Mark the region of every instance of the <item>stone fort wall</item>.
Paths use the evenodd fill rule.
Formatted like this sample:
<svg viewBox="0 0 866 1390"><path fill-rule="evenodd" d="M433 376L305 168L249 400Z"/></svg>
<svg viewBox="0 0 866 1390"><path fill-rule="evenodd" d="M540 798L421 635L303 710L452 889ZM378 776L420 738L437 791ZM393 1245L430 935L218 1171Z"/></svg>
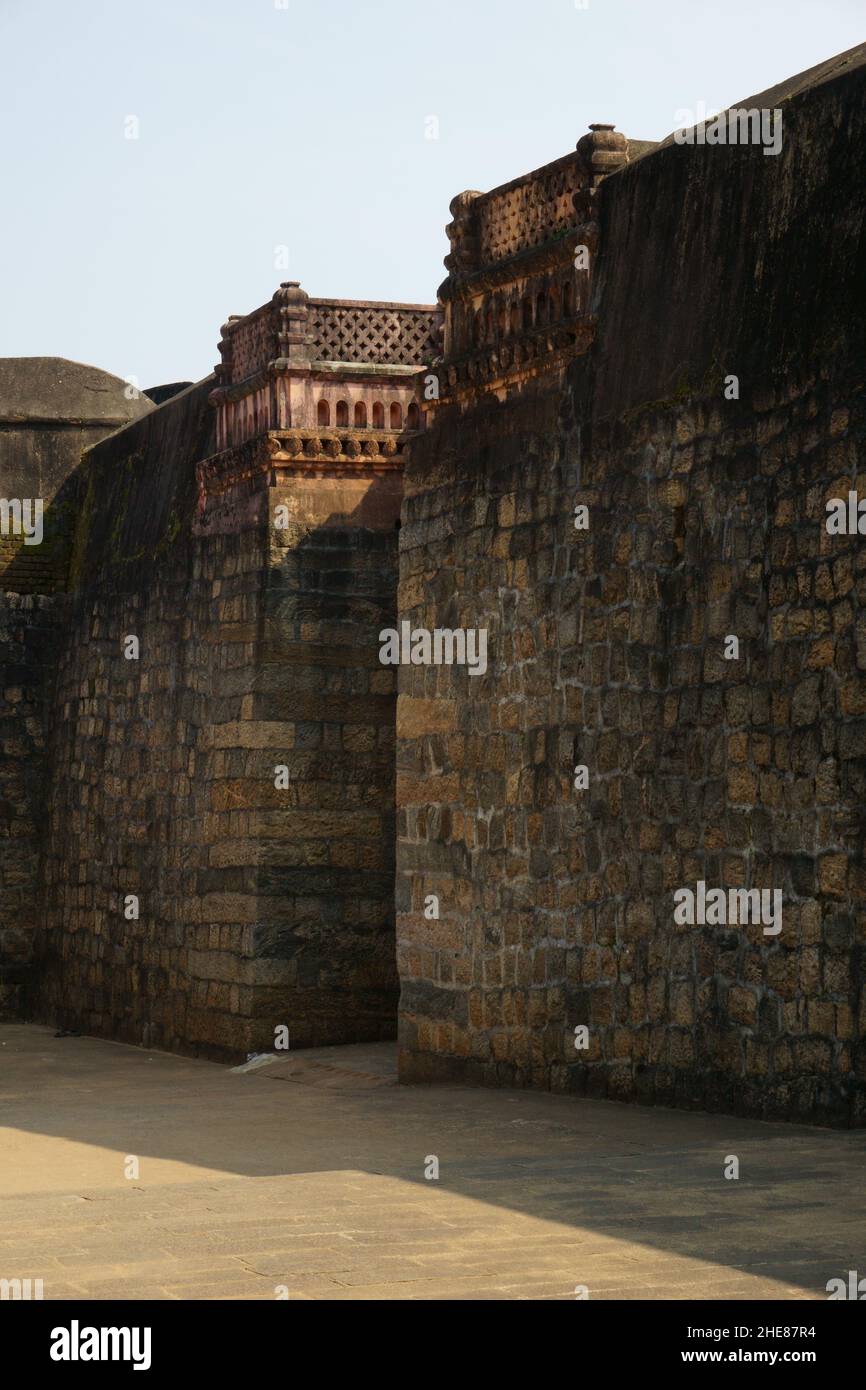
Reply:
<svg viewBox="0 0 866 1390"><path fill-rule="evenodd" d="M864 886L862 809L866 775L866 570L859 537L827 533L825 502L863 490L864 55L858 50L746 104L783 109L784 148L649 146L597 125L573 153L500 189L454 199L441 307L407 306L312 300L289 281L262 310L225 325L218 372L90 448L81 467L58 473L51 550L37 563L16 546L3 558L12 581L0 616L3 692L0 1004L46 1021L149 1046L233 1059L269 1047L283 1024L294 1047L392 1036L399 1015L401 1080L523 1085L622 1099L849 1125L864 1122ZM487 630L488 667L381 665L379 631L407 621L412 627ZM782 892L782 932L734 923L678 925L673 894L698 885ZM410 380L423 360L441 392L409 419Z"/></svg>
<svg viewBox="0 0 866 1390"><path fill-rule="evenodd" d="M403 456L417 407L413 379L440 315L434 307L310 300L297 284L286 283L263 309L225 324L217 372L91 448L67 488L72 518L64 615L49 682L44 823L34 845L37 966L29 1009L61 1026L156 1047L226 1058L273 1048L279 1028L292 1048L395 1036L398 992L394 940L394 749L396 678L378 662L378 632L396 620L396 563ZM326 417L329 392L355 419ZM337 348L348 358L355 333L354 361L334 362L322 357Z"/></svg>
<svg viewBox="0 0 866 1390"><path fill-rule="evenodd" d="M401 667L398 712L398 934L402 1079L526 1085L595 1096L839 1124L862 1124L866 1115L864 791L866 787L866 553L862 537L827 534L825 501L864 490L864 151L866 107L862 50L744 105L784 109L784 149L774 159L755 146L665 146L614 171L572 215L572 240L597 245L585 301L589 346L556 371L525 372L525 344L505 318L474 381L456 352L441 365L453 388L407 464L401 548L400 613L418 627L488 628L490 664L483 678L456 667ZM711 886L781 889L784 928L770 937L759 926L675 924L674 891L702 880ZM466 285L452 263L443 301L466 299ZM517 381L502 370L503 347L523 373ZM739 659L724 660L726 636L739 637ZM739 377L739 399L725 397L727 375ZM589 785L576 791L574 768L584 765ZM588 529L574 529L579 505L588 508ZM428 919L429 894L439 898L439 919Z"/></svg>
<svg viewBox="0 0 866 1390"><path fill-rule="evenodd" d="M53 358L0 359L0 1017L19 1014L29 1007L33 989L36 933L41 920L40 855L46 825L48 773L45 747L52 720L54 681L66 610L66 587L75 517L75 475L84 451L113 430L150 411L151 403L117 378L97 369ZM21 522L34 543L22 539ZM43 508L37 519L36 502Z"/></svg>
<svg viewBox="0 0 866 1390"><path fill-rule="evenodd" d="M40 918L39 856L44 835L47 801L46 739L50 725L55 662L65 608L64 596L8 593L0 595L0 729L3 733L0 760L0 1018L20 1016L29 1006L33 980L34 947Z"/></svg>
<svg viewBox="0 0 866 1390"><path fill-rule="evenodd" d="M166 1049L230 1059L274 1046L276 1026L286 1026L292 1047L394 1035L397 997L393 936L393 798L394 678L375 662L375 633L394 616L399 491L362 470L341 486L325 475L293 485L291 464L268 435L216 456L211 377L91 450L77 480L78 520L50 725L34 1013L61 1026ZM291 525L278 530L273 519L281 503L291 512ZM126 659L125 641L137 637L138 658ZM286 768L287 785L275 786L276 768Z"/></svg>

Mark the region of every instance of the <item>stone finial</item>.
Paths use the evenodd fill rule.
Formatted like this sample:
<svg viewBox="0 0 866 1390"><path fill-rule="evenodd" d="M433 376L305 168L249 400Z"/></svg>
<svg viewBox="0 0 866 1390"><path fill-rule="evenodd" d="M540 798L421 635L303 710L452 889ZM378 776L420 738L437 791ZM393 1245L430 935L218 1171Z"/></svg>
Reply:
<svg viewBox="0 0 866 1390"><path fill-rule="evenodd" d="M220 339L218 345L221 361L214 368L214 374L219 384L231 381L232 357L232 349L229 335L236 324L242 316L235 314L230 314L220 328Z"/></svg>
<svg viewBox="0 0 866 1390"><path fill-rule="evenodd" d="M466 216L470 212L472 203L482 194L477 190L466 190L454 196L449 205L449 211L453 218L457 219Z"/></svg>
<svg viewBox="0 0 866 1390"><path fill-rule="evenodd" d="M478 242L472 216L472 205L481 194L476 190L466 190L456 195L451 201L449 209L454 220L445 228L451 244L451 251L444 261L446 268L453 273L467 273L476 267L478 256Z"/></svg>
<svg viewBox="0 0 866 1390"><path fill-rule="evenodd" d="M589 128L590 133L583 136L577 143L576 148L594 179L600 179L628 162L628 141L622 133L616 131L614 124L592 123Z"/></svg>
<svg viewBox="0 0 866 1390"><path fill-rule="evenodd" d="M308 294L300 288L300 281L287 281L281 283L279 288L272 297L272 301L279 307L306 306L309 298Z"/></svg>
<svg viewBox="0 0 866 1390"><path fill-rule="evenodd" d="M307 323L309 295L300 287L300 281L282 281L279 288L272 297L272 302L278 314L278 355L281 360L296 362L309 360Z"/></svg>

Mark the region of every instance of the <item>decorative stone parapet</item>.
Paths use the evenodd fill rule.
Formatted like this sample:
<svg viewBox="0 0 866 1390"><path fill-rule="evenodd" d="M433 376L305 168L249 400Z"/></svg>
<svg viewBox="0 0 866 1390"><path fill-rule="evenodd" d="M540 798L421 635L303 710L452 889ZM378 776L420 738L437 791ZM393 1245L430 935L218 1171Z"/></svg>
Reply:
<svg viewBox="0 0 866 1390"><path fill-rule="evenodd" d="M211 398L217 410L217 448L232 448L269 430L326 427L407 431L422 428L421 410L415 401L415 374L441 353L441 311L435 306L366 301L311 299L297 282L284 282L269 302L245 317L230 316L221 329L220 364L214 369L218 384Z"/></svg>
<svg viewBox="0 0 866 1390"><path fill-rule="evenodd" d="M485 194L470 190L457 195L449 206L454 220L446 228L452 247L444 262L450 274L438 292L444 315L444 351L432 369L439 374L439 401L469 400L480 391L506 392L542 371L556 371L591 345L595 323L589 311L589 283L597 236L593 209L595 192L603 177L629 161L629 142L610 125L595 124L571 154Z"/></svg>

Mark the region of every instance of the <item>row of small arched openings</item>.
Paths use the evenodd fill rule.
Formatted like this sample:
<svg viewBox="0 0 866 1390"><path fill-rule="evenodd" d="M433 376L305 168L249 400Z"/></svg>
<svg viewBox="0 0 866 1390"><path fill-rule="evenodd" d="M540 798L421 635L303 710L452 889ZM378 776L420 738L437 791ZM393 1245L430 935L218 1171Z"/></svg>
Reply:
<svg viewBox="0 0 866 1390"><path fill-rule="evenodd" d="M403 409L400 402L392 402L388 411L388 428L400 431L403 427ZM368 414L366 402L360 401L353 406L353 428L368 428ZM337 429L349 427L349 404L344 399L336 402L335 423ZM385 429L385 405L378 401L372 404L372 429ZM330 402L320 399L317 406L317 426L328 427L331 422ZM419 424L419 408L416 402L411 402L406 413L406 428L417 429Z"/></svg>
<svg viewBox="0 0 866 1390"><path fill-rule="evenodd" d="M570 317L574 312L574 287L571 280L566 280L561 287L555 286L534 296L529 294L508 304L501 302L496 313L492 304L475 312L472 324L473 343L476 347L497 337L501 339Z"/></svg>
<svg viewBox="0 0 866 1390"><path fill-rule="evenodd" d="M248 398L235 404L232 422L230 426L233 432L238 431L242 434L258 434L260 430L268 427L269 419L265 405L260 406L259 400Z"/></svg>

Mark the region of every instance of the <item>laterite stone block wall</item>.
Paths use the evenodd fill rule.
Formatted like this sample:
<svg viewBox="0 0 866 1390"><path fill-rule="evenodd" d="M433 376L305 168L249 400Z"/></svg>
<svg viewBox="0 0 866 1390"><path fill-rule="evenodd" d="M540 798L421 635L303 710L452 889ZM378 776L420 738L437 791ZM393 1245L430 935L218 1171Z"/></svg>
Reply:
<svg viewBox="0 0 866 1390"><path fill-rule="evenodd" d="M251 916L238 871L219 862L219 847L228 836L244 834L243 813L221 812L212 805L212 788L227 757L219 731L238 718L251 676L262 568L262 541L249 528L199 541L193 534L197 503L195 461L209 452L213 422L206 381L90 451L78 479L78 525L72 571L72 608L59 657L48 760L51 773L43 870L44 922L40 940L39 1016L63 1026L151 1046L208 1053L244 1048L251 1010L250 990L244 992L243 935ZM138 659L125 658L125 638L138 638ZM138 899L138 916L128 915L130 894Z"/></svg>
<svg viewBox="0 0 866 1390"><path fill-rule="evenodd" d="M398 714L398 933L402 1078L524 1085L618 1099L852 1126L866 1119L864 801L866 768L866 539L826 532L826 501L866 490L864 376L866 90L861 59L741 104L783 107L786 136L778 159L755 147L663 147L605 180L599 192L599 249L590 287L597 338L558 390L537 381L511 401L486 398L442 409L408 463L401 541L400 614L420 626L489 627L490 667L482 679L455 667L401 668ZM676 925L673 893L703 880L710 887L776 888L783 892L783 931L767 937L759 925ZM576 505L589 507L589 530L574 529ZM574 790L574 766L588 767L588 789ZM422 911L430 893L441 901L438 921ZM727 636L738 636L739 659L724 660ZM739 377L739 398L725 398L728 375ZM588 1047L574 1047L578 1027L587 1027Z"/></svg>
<svg viewBox="0 0 866 1390"><path fill-rule="evenodd" d="M356 467L352 472L288 470L270 491L270 542L261 655L251 713L263 729L286 730L283 745L263 737L260 769L248 789L256 807L252 820L257 855L259 903L253 968L260 1016L255 1038L272 1047L274 1024L287 1023L292 1047L395 1037L398 990L394 934L394 761L396 682L394 672L378 663L378 633L395 622L400 475ZM274 787L274 766L286 768L288 787Z"/></svg>
<svg viewBox="0 0 866 1390"><path fill-rule="evenodd" d="M64 613L64 597L8 593L0 597L0 668L3 678L0 687L0 931L0 1018L20 1016L27 1007L33 983L33 956L36 930L40 920L39 855L46 816L47 769L45 763L45 747L53 686L54 664Z"/></svg>
<svg viewBox="0 0 866 1390"><path fill-rule="evenodd" d="M377 631L395 610L399 475L344 484L298 478L276 485L267 435L214 456L212 380L200 383L89 453L79 476L70 609L59 648L48 754L47 821L43 859L37 1014L55 1024L148 1046L230 1059L274 1047L276 1027L287 1027L292 1048L394 1035L397 997L393 926L393 800L394 678L377 664ZM293 514L291 528L276 530L273 512L283 502ZM139 640L137 660L124 655L128 637ZM276 769L287 769L287 785L276 786Z"/></svg>
<svg viewBox="0 0 866 1390"><path fill-rule="evenodd" d="M0 1016L19 1016L29 1008L34 986L34 957L37 929L41 921L40 856L47 816L46 744L53 711L54 675L67 613L65 593L76 514L75 477L83 452L123 423L149 413L151 402L108 373L57 358L0 358L0 839Z"/></svg>

